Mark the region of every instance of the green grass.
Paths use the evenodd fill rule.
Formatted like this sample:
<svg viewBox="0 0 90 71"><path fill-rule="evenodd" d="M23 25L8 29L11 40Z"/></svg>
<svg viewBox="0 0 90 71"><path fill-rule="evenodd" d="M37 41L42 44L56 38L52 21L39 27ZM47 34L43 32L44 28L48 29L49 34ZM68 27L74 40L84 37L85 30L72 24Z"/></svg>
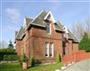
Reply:
<svg viewBox="0 0 90 71"><path fill-rule="evenodd" d="M61 67L63 65L59 63L58 64L54 64L42 65L38 65L34 67L32 67L26 70L23 70L19 64L15 63L2 63L4 64L0 64L0 71L55 71L55 69L57 69Z"/></svg>

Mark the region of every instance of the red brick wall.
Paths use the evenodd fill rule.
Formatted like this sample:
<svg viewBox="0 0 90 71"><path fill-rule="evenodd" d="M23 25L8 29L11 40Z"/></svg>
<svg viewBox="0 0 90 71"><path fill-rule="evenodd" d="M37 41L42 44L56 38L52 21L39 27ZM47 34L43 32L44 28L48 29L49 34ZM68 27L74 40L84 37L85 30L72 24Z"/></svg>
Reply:
<svg viewBox="0 0 90 71"><path fill-rule="evenodd" d="M75 52L71 54L67 55L64 56L62 61L65 65L66 64L73 62L76 62L87 59L90 59L90 53L85 52L84 50L80 50L80 51Z"/></svg>
<svg viewBox="0 0 90 71"><path fill-rule="evenodd" d="M62 33L58 32L55 31L55 28L53 23L49 23L51 24L51 34L47 33L48 32L44 29L39 27L32 27L28 30L25 31L26 34L24 38L20 41L21 40L16 40L16 49L19 56L23 53L23 50L21 49L24 49L24 51L27 57L30 58L28 57L32 56L36 59L41 60L43 62L49 62L50 60L50 62L54 61L57 54L58 52L62 57L62 51L63 53L62 48ZM65 55L64 61L66 57L67 60L68 55L72 54L74 52L78 51L78 44L76 43L72 43L72 40L68 40L68 43L67 41L65 50L66 56ZM53 58L49 57L50 58L45 57L45 48L44 48L45 46L45 42L54 43L54 57Z"/></svg>
<svg viewBox="0 0 90 71"><path fill-rule="evenodd" d="M79 51L79 43L73 43L73 52L75 52Z"/></svg>
<svg viewBox="0 0 90 71"><path fill-rule="evenodd" d="M68 55L69 53L68 41L67 43L66 41L65 46L65 55Z"/></svg>
<svg viewBox="0 0 90 71"><path fill-rule="evenodd" d="M23 42L20 40L16 40L16 51L19 56L23 55L22 54Z"/></svg>
<svg viewBox="0 0 90 71"><path fill-rule="evenodd" d="M39 59L40 60L41 58L42 61L45 60L43 61L47 60L51 60L51 61L55 59L56 54L58 53L62 55L62 34L55 31L54 24L53 23L49 23L51 24L51 34L47 33L48 32L44 29L37 27L32 27L29 31L30 38L29 39L30 43L30 47L29 45L31 51L31 55L32 55L36 58L34 59ZM45 48L45 42L54 43L54 46L55 50L54 51L55 53L53 58L49 58L45 57L45 51L44 46Z"/></svg>
<svg viewBox="0 0 90 71"><path fill-rule="evenodd" d="M68 40L68 45L69 53L70 55L73 51L73 45L72 40Z"/></svg>
<svg viewBox="0 0 90 71"><path fill-rule="evenodd" d="M78 46L79 47L78 45L80 44L73 42L74 41L69 39L66 43L65 41L65 51L66 55L71 54L74 52L80 51L79 50Z"/></svg>

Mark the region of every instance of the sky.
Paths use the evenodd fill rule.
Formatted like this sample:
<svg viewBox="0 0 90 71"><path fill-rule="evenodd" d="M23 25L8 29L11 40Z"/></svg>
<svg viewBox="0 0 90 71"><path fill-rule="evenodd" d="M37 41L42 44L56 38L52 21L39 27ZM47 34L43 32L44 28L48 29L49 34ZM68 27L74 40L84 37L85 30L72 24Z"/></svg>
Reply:
<svg viewBox="0 0 90 71"><path fill-rule="evenodd" d="M7 41L12 40L14 43L15 37L15 31L21 29L19 28L23 25L24 19L27 16L33 18L42 10L51 11L56 21L58 21L58 20L62 22L62 25L63 23L66 27L71 28L71 27L74 23L78 21L82 21L86 19L86 18L90 16L90 0L0 0L0 41L4 41L9 42Z"/></svg>

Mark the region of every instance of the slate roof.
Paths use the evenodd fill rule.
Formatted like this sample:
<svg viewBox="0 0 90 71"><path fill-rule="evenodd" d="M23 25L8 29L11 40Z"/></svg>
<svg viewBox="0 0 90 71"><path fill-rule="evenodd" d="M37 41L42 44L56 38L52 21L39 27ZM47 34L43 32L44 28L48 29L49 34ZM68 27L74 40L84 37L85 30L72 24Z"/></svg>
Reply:
<svg viewBox="0 0 90 71"><path fill-rule="evenodd" d="M29 23L31 23L33 19L29 17L27 17L25 18L26 22L26 26L29 26Z"/></svg>
<svg viewBox="0 0 90 71"><path fill-rule="evenodd" d="M79 42L76 37L72 34L70 30L68 30L68 39L71 39L75 42Z"/></svg>
<svg viewBox="0 0 90 71"><path fill-rule="evenodd" d="M46 23L44 19L45 17L48 13L49 12L43 11L36 17L36 18L32 20L33 21L29 23L28 26L28 28L31 24L32 25L43 27L46 27ZM64 28L63 30L63 26L59 21L53 25L55 25L55 30L63 32ZM29 21L29 18L28 19Z"/></svg>
<svg viewBox="0 0 90 71"><path fill-rule="evenodd" d="M25 18L26 22L26 27L24 28L25 27L21 27L21 28L18 33L16 37L16 39L22 39L22 38L25 33L25 28L28 28L32 25L36 26L45 27L46 27L46 23L44 19L48 13L49 12L43 11L34 19L27 17ZM59 20L58 22L54 23L55 27L56 32L57 31L64 32L64 25L61 24ZM69 30L69 35L68 33L69 39L73 39L75 43L76 42L79 42L77 40L71 32Z"/></svg>
<svg viewBox="0 0 90 71"><path fill-rule="evenodd" d="M46 27L46 22L45 24L44 18L47 14L49 12L43 11L34 19L33 19L31 23L29 23L28 27L31 25L37 26Z"/></svg>
<svg viewBox="0 0 90 71"><path fill-rule="evenodd" d="M59 31L64 32L64 26L58 21L59 22L55 23L55 30Z"/></svg>
<svg viewBox="0 0 90 71"><path fill-rule="evenodd" d="M25 28L21 27L19 31L16 36L16 39L20 39L21 40L25 33Z"/></svg>

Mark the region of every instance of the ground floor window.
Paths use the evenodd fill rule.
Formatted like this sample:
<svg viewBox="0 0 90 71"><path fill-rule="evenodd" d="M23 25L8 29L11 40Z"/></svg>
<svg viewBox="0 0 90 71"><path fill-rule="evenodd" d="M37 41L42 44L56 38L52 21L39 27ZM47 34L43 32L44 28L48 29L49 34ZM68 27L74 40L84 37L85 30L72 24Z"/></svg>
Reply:
<svg viewBox="0 0 90 71"><path fill-rule="evenodd" d="M54 45L55 44L46 42L45 45L45 56L48 57L54 57Z"/></svg>

